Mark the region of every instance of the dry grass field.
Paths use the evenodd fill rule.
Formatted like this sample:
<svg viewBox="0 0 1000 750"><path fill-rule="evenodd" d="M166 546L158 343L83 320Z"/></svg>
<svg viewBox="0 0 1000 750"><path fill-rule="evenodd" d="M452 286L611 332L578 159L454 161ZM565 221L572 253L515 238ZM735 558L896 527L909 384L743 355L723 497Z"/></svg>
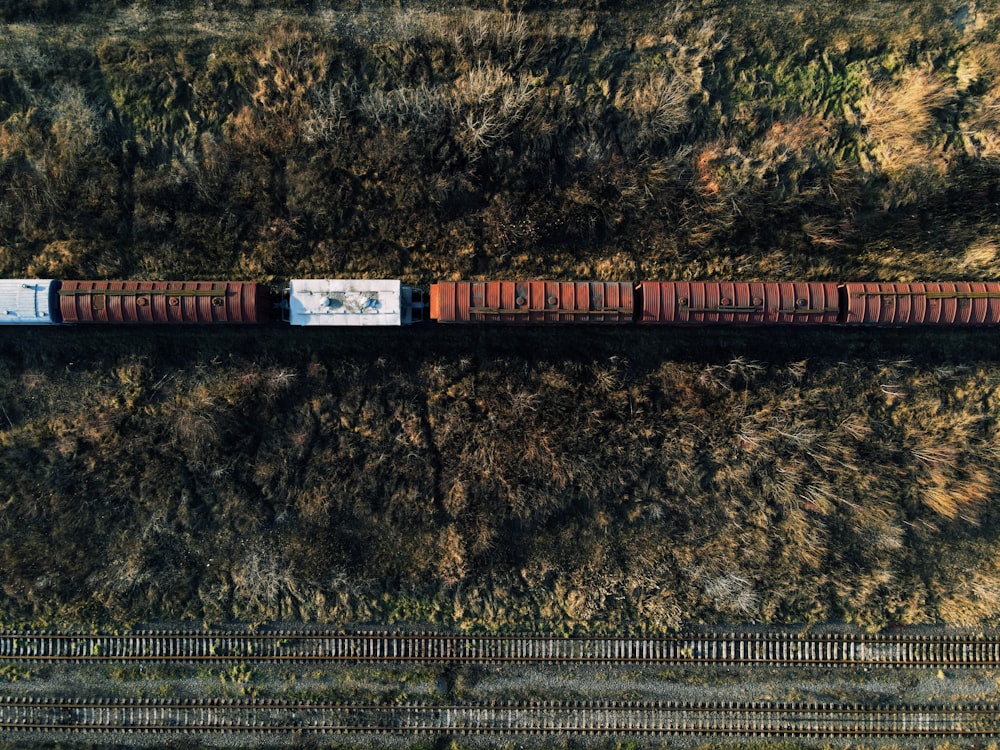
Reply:
<svg viewBox="0 0 1000 750"><path fill-rule="evenodd" d="M995 332L507 331L497 329L325 334L262 328L236 331L0 331L0 623L126 623L167 618L437 623L461 628L661 631L700 621L993 624L999 612L1000 368ZM94 3L0 2L0 274L4 276L281 279L297 276L391 277L415 283L462 278L1000 279L1000 98L1000 6L995 2L853 0L821 13L813 4L766 1L609 2L317 5L308 13L272 4Z"/></svg>
<svg viewBox="0 0 1000 750"><path fill-rule="evenodd" d="M996 508L1000 430L994 415L1000 379L993 332L793 332L776 343L771 332L623 331L578 332L482 330L338 333L265 329L220 332L47 330L27 340L17 331L0 333L2 525L0 537L5 622L134 622L153 617L224 621L425 622L458 627L665 630L696 621L811 622L840 619L868 626L939 621L970 626L993 620L1000 602Z"/></svg>

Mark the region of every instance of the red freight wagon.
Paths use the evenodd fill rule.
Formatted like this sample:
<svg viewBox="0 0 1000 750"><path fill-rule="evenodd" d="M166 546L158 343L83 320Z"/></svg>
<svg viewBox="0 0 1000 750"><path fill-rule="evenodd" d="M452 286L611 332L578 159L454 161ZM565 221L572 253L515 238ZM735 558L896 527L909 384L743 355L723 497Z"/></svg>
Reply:
<svg viewBox="0 0 1000 750"><path fill-rule="evenodd" d="M847 301L847 322L859 324L939 324L950 325L973 324L1000 324L1000 282L883 283L844 283Z"/></svg>
<svg viewBox="0 0 1000 750"><path fill-rule="evenodd" d="M254 323L267 321L270 317L270 292L266 285L250 282L204 281L64 281L59 292L59 307L65 323Z"/></svg>
<svg viewBox="0 0 1000 750"><path fill-rule="evenodd" d="M568 282L534 281L490 281L484 282L460 281L432 283L430 290L430 317L438 322L571 323L627 323L633 321L634 301L634 288L631 282L572 281Z"/></svg>
<svg viewBox="0 0 1000 750"><path fill-rule="evenodd" d="M837 324L839 312L838 285L834 283L810 282L801 283L753 282L654 282L644 281L639 284L643 307L638 321L648 323L687 324L721 323L752 324Z"/></svg>

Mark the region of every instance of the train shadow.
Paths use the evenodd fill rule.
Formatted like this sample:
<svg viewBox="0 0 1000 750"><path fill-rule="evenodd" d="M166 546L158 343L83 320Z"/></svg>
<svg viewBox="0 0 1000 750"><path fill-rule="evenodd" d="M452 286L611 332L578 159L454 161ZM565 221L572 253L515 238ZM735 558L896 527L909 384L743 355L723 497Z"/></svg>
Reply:
<svg viewBox="0 0 1000 750"><path fill-rule="evenodd" d="M866 328L839 326L793 327L643 327L637 326L511 327L505 326L427 325L401 329L294 329L278 325L247 326L152 327L112 326L91 327L9 328L0 330L0 355L9 364L61 367L77 361L98 362L138 356L177 366L232 357L289 364L334 358L411 362L431 359L511 357L529 363L577 361L587 362L614 357L628 358L633 363L675 362L717 364L739 357L778 365L803 360L837 361L893 359L934 366L1000 361L1000 346L996 328Z"/></svg>

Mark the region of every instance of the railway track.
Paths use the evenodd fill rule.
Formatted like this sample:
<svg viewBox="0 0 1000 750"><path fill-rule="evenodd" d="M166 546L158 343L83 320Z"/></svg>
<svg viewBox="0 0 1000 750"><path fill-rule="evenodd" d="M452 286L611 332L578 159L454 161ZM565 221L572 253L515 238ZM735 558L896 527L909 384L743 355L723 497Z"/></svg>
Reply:
<svg viewBox="0 0 1000 750"><path fill-rule="evenodd" d="M50 662L134 661L151 662L185 661L324 662L444 662L462 664L543 663L627 663L794 666L989 667L1000 666L1000 633L964 636L883 634L716 633L647 638L583 637L569 638L536 635L502 636L390 633L335 633L301 630L277 631L147 631L125 635L70 633L35 633L0 631L0 664L21 661Z"/></svg>
<svg viewBox="0 0 1000 750"><path fill-rule="evenodd" d="M1000 732L1000 704L950 706L930 705L877 706L816 703L695 703L596 701L559 702L555 701L452 705L357 705L265 700L180 700L134 699L96 700L0 698L0 729L6 733L138 733L162 735L190 734L348 734L371 733L458 735L674 735L838 738L911 737L990 737Z"/></svg>

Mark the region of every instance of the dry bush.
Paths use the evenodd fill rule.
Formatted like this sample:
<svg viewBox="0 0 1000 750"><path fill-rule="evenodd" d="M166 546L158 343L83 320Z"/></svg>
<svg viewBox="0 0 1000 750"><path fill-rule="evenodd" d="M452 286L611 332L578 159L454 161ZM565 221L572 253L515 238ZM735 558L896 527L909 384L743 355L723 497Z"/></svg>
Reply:
<svg viewBox="0 0 1000 750"><path fill-rule="evenodd" d="M733 573L725 573L713 576L702 574L694 577L701 580L701 586L705 595L712 603L713 607L722 612L727 612L743 618L752 618L756 613L759 604L758 597L751 583L746 577Z"/></svg>
<svg viewBox="0 0 1000 750"><path fill-rule="evenodd" d="M438 87L433 88L424 85L414 88L397 88L390 91L372 90L361 97L359 103L359 111L363 117L379 127L394 127L403 128L418 127L423 131L432 130L443 124L449 112L448 102L444 92Z"/></svg>
<svg viewBox="0 0 1000 750"><path fill-rule="evenodd" d="M964 274L973 278L996 278L1000 272L1000 242L996 239L989 237L979 237L972 242L961 255L959 264Z"/></svg>
<svg viewBox="0 0 1000 750"><path fill-rule="evenodd" d="M615 107L626 108L638 124L637 143L640 148L647 149L673 136L691 121L693 114L688 103L693 93L688 82L678 76L658 71L647 75L634 82L627 94L619 92L615 100Z"/></svg>
<svg viewBox="0 0 1000 750"><path fill-rule="evenodd" d="M802 115L792 119L775 121L756 138L749 139L733 136L719 138L705 144L693 153L691 161L692 186L697 196L700 210L686 220L693 226L691 238L701 244L716 241L739 220L744 225L757 222L777 212L801 211L806 207L822 210L843 210L850 207L850 190L842 190L844 203L832 198L843 179L835 158L836 138L833 123L824 118ZM817 242L839 244L842 229L829 217L812 220L812 230Z"/></svg>
<svg viewBox="0 0 1000 750"><path fill-rule="evenodd" d="M273 26L261 35L250 51L253 67L248 71L239 71L248 77L243 83L249 93L252 111L243 113L231 125L234 135L241 136L249 142L261 140L277 145L287 146L300 136L303 124L313 110L313 103L321 98L331 60L327 44L291 21ZM258 127L267 134L262 136L255 133Z"/></svg>
<svg viewBox="0 0 1000 750"><path fill-rule="evenodd" d="M474 159L494 148L510 136L513 130L520 122L534 99L533 83L527 76L520 75L516 78L496 67L478 65L455 82L450 92L449 103L457 123L456 140L468 156Z"/></svg>
<svg viewBox="0 0 1000 750"><path fill-rule="evenodd" d="M940 112L953 106L957 96L955 83L942 74L923 68L908 68L897 83L872 83L870 92L860 104L861 120L865 133L862 145L862 166L866 171L884 176L889 184L882 197L883 207L890 208L911 203L933 190L942 188L952 159L943 146L944 130L939 120Z"/></svg>
<svg viewBox="0 0 1000 750"><path fill-rule="evenodd" d="M52 74L58 67L40 43L40 35L31 27L20 26L16 31L9 26L5 26L0 31L0 67L12 71L17 79L27 82L38 80L49 80Z"/></svg>
<svg viewBox="0 0 1000 750"><path fill-rule="evenodd" d="M964 117L962 123L962 132L967 151L977 157L995 163L1000 161L1000 89L995 85L991 85Z"/></svg>
<svg viewBox="0 0 1000 750"><path fill-rule="evenodd" d="M299 601L303 598L297 581L290 571L287 561L283 559L279 552L258 542L262 546L257 546L251 541L252 547L232 569L233 592L236 599L233 606L241 613L251 613L273 619L278 619L291 614L285 606L287 600Z"/></svg>
<svg viewBox="0 0 1000 750"><path fill-rule="evenodd" d="M962 519L968 522L976 522L979 512L997 490L1000 477L994 468L993 445L985 431L988 418L977 405L960 403L949 408L933 397L927 398L922 391L917 398L895 409L892 417L903 426L906 443L916 460L913 465L918 495L922 503L935 513L947 519Z"/></svg>
<svg viewBox="0 0 1000 750"><path fill-rule="evenodd" d="M49 107L49 115L52 121L51 130L58 156L60 170L71 173L82 157L98 146L105 123L105 117L96 106L87 101L82 87L71 84L63 84L54 90Z"/></svg>
<svg viewBox="0 0 1000 750"><path fill-rule="evenodd" d="M637 40L638 51L609 103L615 108L630 114L629 123L619 135L623 150L629 155L661 152L666 142L697 122L695 106L707 100L710 95L704 84L705 73L713 56L724 48L725 35L717 31L715 20L707 19L696 25L691 9L679 4L665 15L658 33ZM601 81L606 97L609 93L609 81Z"/></svg>
<svg viewBox="0 0 1000 750"><path fill-rule="evenodd" d="M346 133L350 114L354 111L356 94L355 86L340 83L322 87L313 94L312 106L304 120L302 128L303 136L308 142L326 145L336 143Z"/></svg>
<svg viewBox="0 0 1000 750"><path fill-rule="evenodd" d="M941 568L935 571L935 592L940 596L939 611L942 620L960 627L979 627L984 622L993 622L1000 614L1000 570L993 547L981 543L957 552L941 549Z"/></svg>
<svg viewBox="0 0 1000 750"><path fill-rule="evenodd" d="M540 57L542 51L531 32L527 17L520 14L502 13L483 11L473 11L465 14L446 28L452 36L454 46L460 56L472 64L481 64L488 61L501 66L508 71L531 65Z"/></svg>

